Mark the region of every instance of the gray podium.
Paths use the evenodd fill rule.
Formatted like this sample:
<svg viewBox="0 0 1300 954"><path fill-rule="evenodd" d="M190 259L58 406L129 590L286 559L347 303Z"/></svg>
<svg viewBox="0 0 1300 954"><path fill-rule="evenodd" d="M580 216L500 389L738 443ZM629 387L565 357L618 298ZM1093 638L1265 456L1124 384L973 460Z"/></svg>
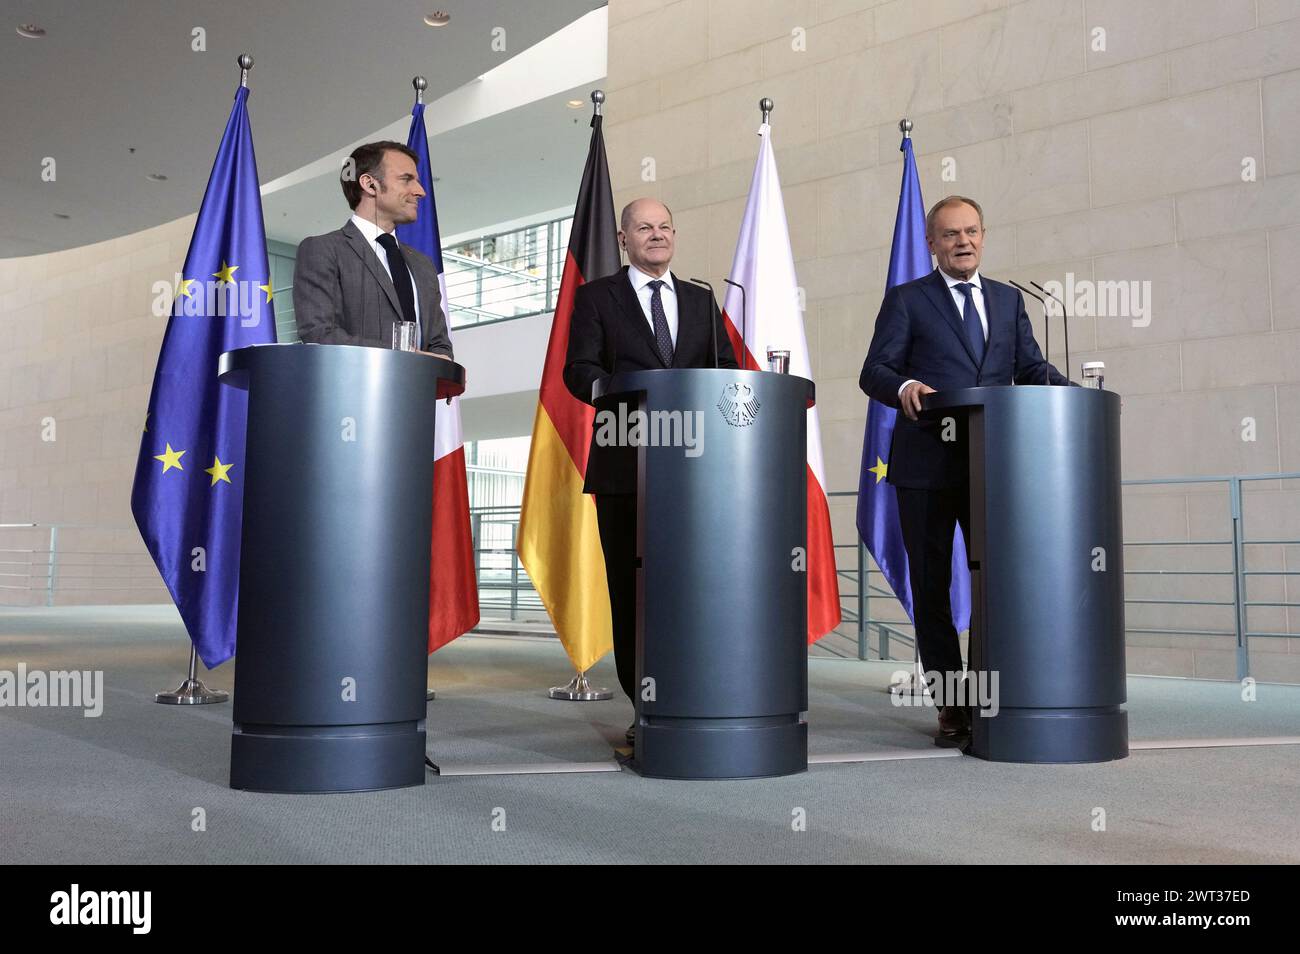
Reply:
<svg viewBox="0 0 1300 954"><path fill-rule="evenodd" d="M1042 763L1091 762L1119 759L1128 756L1126 701L1120 461L1120 396L1111 392L1078 387L1010 386L963 389L931 394L924 399L925 418L964 415L968 424L971 510L969 553L972 581L972 616L968 671L998 675L998 711L994 717L973 708L971 753L988 760Z"/></svg>
<svg viewBox="0 0 1300 954"><path fill-rule="evenodd" d="M461 366L433 357L370 347L308 344L270 344L228 352L221 357L220 382L249 391L230 782L231 788L280 792L362 791L424 784L427 658L435 402L464 390Z"/></svg>
<svg viewBox="0 0 1300 954"><path fill-rule="evenodd" d="M764 372L709 369L671 369L617 374L595 385L596 407L605 410L620 402L670 423L672 413L697 415L703 440L698 456L688 456L683 446L639 446L638 454L637 685L652 679L653 699L637 695L635 765L642 775L661 778L714 779L778 776L804 771L807 766L807 573L795 568L795 549L806 547L806 409L813 403L814 387L806 378Z"/></svg>

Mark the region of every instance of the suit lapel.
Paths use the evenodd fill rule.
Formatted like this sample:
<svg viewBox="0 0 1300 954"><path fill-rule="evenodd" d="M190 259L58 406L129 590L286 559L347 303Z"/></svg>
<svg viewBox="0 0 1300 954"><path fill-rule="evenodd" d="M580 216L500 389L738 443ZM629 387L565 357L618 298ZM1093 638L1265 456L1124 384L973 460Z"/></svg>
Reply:
<svg viewBox="0 0 1300 954"><path fill-rule="evenodd" d="M659 352L658 346L637 295L631 284L627 267L623 267L616 280L616 297L628 321L636 328L655 359L660 365L665 367ZM679 312L679 338L680 336L680 310Z"/></svg>
<svg viewBox="0 0 1300 954"><path fill-rule="evenodd" d="M957 308L942 274L936 268L922 285L922 286L941 316L946 322L957 337L972 363L978 369L979 365L965 331L961 315Z"/></svg>
<svg viewBox="0 0 1300 954"><path fill-rule="evenodd" d="M367 267L372 275L380 284L397 314L401 316L403 312L394 286L387 272L379 261L371 246L350 218L342 230L350 245Z"/></svg>
<svg viewBox="0 0 1300 954"><path fill-rule="evenodd" d="M1001 291L988 280L982 278L981 289L983 295L988 326L988 337L986 343L984 360L987 361L996 341L1000 341L1005 329L1001 317L1003 312Z"/></svg>
<svg viewBox="0 0 1300 954"><path fill-rule="evenodd" d="M421 275L428 275L423 270L423 264L418 262L415 257L411 256L407 260L419 306L420 329L425 342L429 341L430 327L429 317L433 312L434 306L427 291L430 281L434 284L438 283L436 272L426 281L421 280ZM437 311L441 313L440 306Z"/></svg>
<svg viewBox="0 0 1300 954"><path fill-rule="evenodd" d="M678 320L677 336L674 348L674 359L671 367L682 367L681 361L694 352L689 345L688 339L693 339L699 324L699 311L694 305L701 297L686 290L686 282L674 276L674 293L677 306Z"/></svg>

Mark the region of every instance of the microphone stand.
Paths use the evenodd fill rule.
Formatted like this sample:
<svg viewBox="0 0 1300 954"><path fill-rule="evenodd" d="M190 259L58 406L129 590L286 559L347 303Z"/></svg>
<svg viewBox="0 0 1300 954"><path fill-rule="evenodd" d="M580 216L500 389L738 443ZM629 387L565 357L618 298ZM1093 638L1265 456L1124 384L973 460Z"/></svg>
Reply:
<svg viewBox="0 0 1300 954"><path fill-rule="evenodd" d="M1070 318L1063 302L1055 296L1050 294L1044 287L1031 280L1030 284L1037 288L1062 307L1063 319L1063 330L1065 338L1066 378L1070 380L1070 357L1068 335L1068 323Z"/></svg>
<svg viewBox="0 0 1300 954"><path fill-rule="evenodd" d="M741 370L747 370L747 358L748 354L747 341L747 292L744 285L727 278L724 282L740 290L742 299L741 356Z"/></svg>
<svg viewBox="0 0 1300 954"><path fill-rule="evenodd" d="M717 320L718 310L713 286L705 280L697 278L689 278L690 282L709 289L711 301L711 310L709 316L709 321L712 333L712 340L715 363L715 370L720 367L717 332Z"/></svg>
<svg viewBox="0 0 1300 954"><path fill-rule="evenodd" d="M1009 283L1024 293L1029 295L1039 301L1043 309L1045 328L1045 339L1044 348L1047 353L1045 356L1050 364L1050 317L1045 300L1042 296L1012 280Z"/></svg>

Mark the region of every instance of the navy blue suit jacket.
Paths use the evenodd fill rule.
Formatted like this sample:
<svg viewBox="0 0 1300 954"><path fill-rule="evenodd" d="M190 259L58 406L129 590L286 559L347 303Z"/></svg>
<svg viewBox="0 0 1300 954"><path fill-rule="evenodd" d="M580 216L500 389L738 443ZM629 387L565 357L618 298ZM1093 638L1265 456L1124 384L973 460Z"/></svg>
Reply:
<svg viewBox="0 0 1300 954"><path fill-rule="evenodd" d="M885 295L860 379L860 387L871 399L899 409L898 390L906 380L915 379L939 391L980 386L1022 384L1069 385L1069 381L1044 358L1034 338L1022 296L1014 287L980 276L989 331L983 362L977 364L958 309L941 273L936 269L926 276L891 288ZM897 486L933 489L960 486L969 481L965 420L958 421L957 441L942 441L942 421L913 421L899 413L893 437L886 479Z"/></svg>

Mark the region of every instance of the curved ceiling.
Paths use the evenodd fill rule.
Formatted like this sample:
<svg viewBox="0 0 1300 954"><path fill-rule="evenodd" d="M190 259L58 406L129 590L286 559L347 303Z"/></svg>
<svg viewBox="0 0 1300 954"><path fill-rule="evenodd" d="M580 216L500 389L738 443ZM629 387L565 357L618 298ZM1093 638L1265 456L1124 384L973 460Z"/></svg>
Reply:
<svg viewBox="0 0 1300 954"><path fill-rule="evenodd" d="M0 258L75 247L130 233L183 216L197 209L238 80L237 54L253 54L249 105L261 182L272 182L410 113L412 75L428 77L428 104L483 75L590 11L604 6L604 0L433 0L452 17L447 27L427 27L422 17L432 9L406 0L261 0L191 0L183 4L146 0L121 5L41 1L0 4L0 81L4 89L0 145ZM522 134L542 111L498 120L488 131L507 137ZM22 39L14 27L35 22L48 32L43 40ZM205 31L205 51L191 49L197 28ZM55 181L43 180L47 159L54 159ZM150 180L151 172L168 176L164 183ZM554 102L536 106L550 116ZM277 231L268 213L268 233ZM571 125L572 115L554 120Z"/></svg>

